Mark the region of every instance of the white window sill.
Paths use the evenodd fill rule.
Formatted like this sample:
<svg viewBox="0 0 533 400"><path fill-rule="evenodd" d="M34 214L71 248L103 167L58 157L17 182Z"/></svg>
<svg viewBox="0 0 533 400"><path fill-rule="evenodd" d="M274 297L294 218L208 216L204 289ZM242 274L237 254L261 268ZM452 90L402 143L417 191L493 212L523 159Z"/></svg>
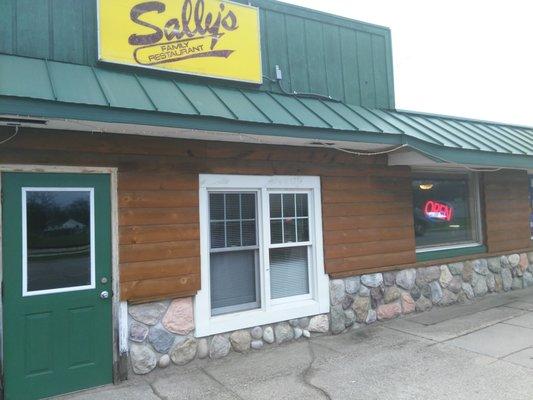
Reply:
<svg viewBox="0 0 533 400"><path fill-rule="evenodd" d="M458 244L454 245L436 246L429 247L425 248L418 248L416 249L416 253L423 253L437 251L458 249L475 247L482 246L482 243L476 242L472 242L470 243Z"/></svg>
<svg viewBox="0 0 533 400"><path fill-rule="evenodd" d="M329 312L329 299L325 302L321 302L311 299L281 304L271 306L268 311L258 309L210 317L196 322L195 337L201 337L243 329L279 322L286 321L292 319L315 315Z"/></svg>

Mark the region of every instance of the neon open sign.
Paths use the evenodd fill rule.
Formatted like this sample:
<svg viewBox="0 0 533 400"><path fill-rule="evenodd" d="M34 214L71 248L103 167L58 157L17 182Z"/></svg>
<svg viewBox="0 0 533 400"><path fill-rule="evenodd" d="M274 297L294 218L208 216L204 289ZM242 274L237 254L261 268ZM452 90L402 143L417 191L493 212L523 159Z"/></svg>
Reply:
<svg viewBox="0 0 533 400"><path fill-rule="evenodd" d="M424 212L425 216L429 218L434 219L445 221L451 221L453 217L453 207L450 205L433 200L428 200L424 206Z"/></svg>

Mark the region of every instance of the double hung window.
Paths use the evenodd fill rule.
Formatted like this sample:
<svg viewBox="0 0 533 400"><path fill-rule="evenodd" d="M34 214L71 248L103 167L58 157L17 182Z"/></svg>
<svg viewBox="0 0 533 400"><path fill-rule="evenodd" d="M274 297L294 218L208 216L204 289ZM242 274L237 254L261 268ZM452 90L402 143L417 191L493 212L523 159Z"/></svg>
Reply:
<svg viewBox="0 0 533 400"><path fill-rule="evenodd" d="M197 335L202 336L220 332L326 312L329 308L327 280L323 265L320 205L320 182L318 177L289 177L200 175L200 208L202 255L202 290L197 294L195 311L196 315Z"/></svg>

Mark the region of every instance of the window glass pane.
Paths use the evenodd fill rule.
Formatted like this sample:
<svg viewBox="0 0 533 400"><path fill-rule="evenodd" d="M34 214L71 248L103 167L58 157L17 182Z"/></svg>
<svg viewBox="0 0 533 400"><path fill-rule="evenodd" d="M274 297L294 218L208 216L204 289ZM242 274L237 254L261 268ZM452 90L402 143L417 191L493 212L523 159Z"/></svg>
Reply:
<svg viewBox="0 0 533 400"><path fill-rule="evenodd" d="M281 213L281 194L270 194L269 198L270 200L270 217L273 218L281 218L282 214Z"/></svg>
<svg viewBox="0 0 533 400"><path fill-rule="evenodd" d="M270 267L271 299L281 298L309 293L308 262L308 247L294 247L292 248L279 248L270 250Z"/></svg>
<svg viewBox="0 0 533 400"><path fill-rule="evenodd" d="M210 246L211 244L211 248L221 248L226 247L225 243L224 226L224 222L212 222L211 225L211 236L210 234L211 241Z"/></svg>
<svg viewBox="0 0 533 400"><path fill-rule="evenodd" d="M209 213L211 218L210 225L211 248L215 249L246 246L253 246L257 245L256 234L257 231L255 218L256 214L256 193L209 193L210 205Z"/></svg>
<svg viewBox="0 0 533 400"><path fill-rule="evenodd" d="M295 195L293 194L283 194L283 217L287 218L288 217L294 217L295 215Z"/></svg>
<svg viewBox="0 0 533 400"><path fill-rule="evenodd" d="M296 198L297 216L301 217L304 216L308 216L308 195L306 194L296 194Z"/></svg>
<svg viewBox="0 0 533 400"><path fill-rule="evenodd" d="M27 253L27 291L33 291L91 285L91 228L90 224L91 210L91 195L89 191L60 191L26 191L26 216L27 220L26 229Z"/></svg>
<svg viewBox="0 0 533 400"><path fill-rule="evenodd" d="M284 243L288 243L295 242L296 240L296 222L295 218L284 218L283 222L284 228L284 237L283 241Z"/></svg>
<svg viewBox="0 0 533 400"><path fill-rule="evenodd" d="M427 179L415 179L412 183L414 210L414 224L417 246L429 246L462 243L476 240L475 236L471 195L469 188L468 176L460 177L434 177Z"/></svg>
<svg viewBox="0 0 533 400"><path fill-rule="evenodd" d="M253 194L242 194L241 197L241 207L242 219L255 219L255 195Z"/></svg>
<svg viewBox="0 0 533 400"><path fill-rule="evenodd" d="M211 254L210 263L211 303L212 315L220 314L248 309L258 308L260 304L257 287L257 261L256 250L247 250L243 251L236 251L213 253Z"/></svg>
<svg viewBox="0 0 533 400"><path fill-rule="evenodd" d="M224 220L224 194L216 193L211 193L209 196L210 218L212 220Z"/></svg>
<svg viewBox="0 0 533 400"><path fill-rule="evenodd" d="M531 208L530 214L529 223L531 235L533 238L533 179L530 175L529 182L529 196L530 210Z"/></svg>
<svg viewBox="0 0 533 400"><path fill-rule="evenodd" d="M282 243L283 242L282 229L282 220L278 219L279 220L272 220L271 223L270 227L271 231L271 243L274 244Z"/></svg>
<svg viewBox="0 0 533 400"><path fill-rule="evenodd" d="M243 221L242 224L242 246L252 246L256 245L256 232L255 221Z"/></svg>
<svg viewBox="0 0 533 400"><path fill-rule="evenodd" d="M225 195L226 199L226 220L229 220L240 219L240 195L238 194L227 194Z"/></svg>
<svg viewBox="0 0 533 400"><path fill-rule="evenodd" d="M237 222L233 221L230 221L226 223L226 246L229 247L241 246L241 238L240 223L238 220Z"/></svg>
<svg viewBox="0 0 533 400"><path fill-rule="evenodd" d="M302 242L310 240L309 239L309 229L308 218L298 218L297 221L297 227L298 241Z"/></svg>

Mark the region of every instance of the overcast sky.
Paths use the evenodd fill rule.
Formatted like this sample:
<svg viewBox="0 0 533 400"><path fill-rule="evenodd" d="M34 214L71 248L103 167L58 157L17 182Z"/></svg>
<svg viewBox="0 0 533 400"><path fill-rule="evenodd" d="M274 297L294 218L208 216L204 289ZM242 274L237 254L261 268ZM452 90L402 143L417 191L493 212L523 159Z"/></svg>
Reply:
<svg viewBox="0 0 533 400"><path fill-rule="evenodd" d="M397 108L519 124L533 125L533 2L526 0L359 0L283 0L288 2L367 22L388 26L392 30L396 102Z"/></svg>

